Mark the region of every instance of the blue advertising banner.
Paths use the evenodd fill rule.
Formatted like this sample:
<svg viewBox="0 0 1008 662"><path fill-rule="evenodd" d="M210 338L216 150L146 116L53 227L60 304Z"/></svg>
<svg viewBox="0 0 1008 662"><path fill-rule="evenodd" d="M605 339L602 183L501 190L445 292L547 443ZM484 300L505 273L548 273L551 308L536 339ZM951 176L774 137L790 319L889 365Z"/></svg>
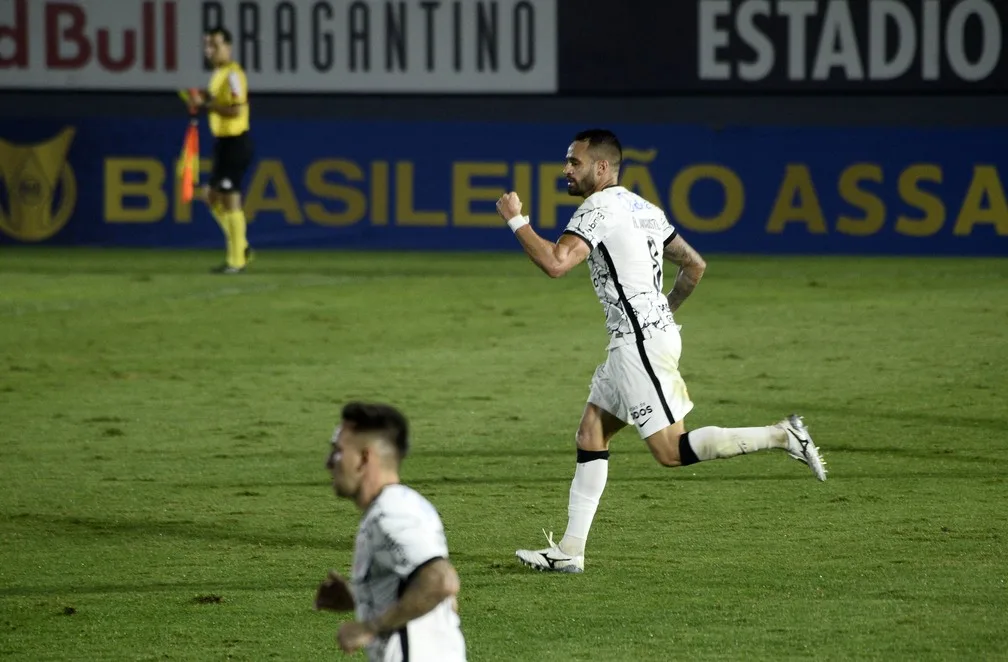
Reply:
<svg viewBox="0 0 1008 662"><path fill-rule="evenodd" d="M665 208L670 219L698 249L705 252L1005 255L1008 214L1003 174L1008 173L1008 129L758 128L716 129L698 126L614 125L625 147L622 183ZM420 123L260 120L252 122L256 159L243 186L250 243L257 247L447 250L519 250L518 244L495 212L494 203L504 190L517 190L535 227L548 238L557 238L580 200L567 195L561 171L569 140L583 126L505 123ZM175 169L187 120L94 118L77 120L24 120L0 122L0 242L143 247L220 247L220 231L203 204L180 202ZM200 139L207 172L212 139L203 127Z"/></svg>

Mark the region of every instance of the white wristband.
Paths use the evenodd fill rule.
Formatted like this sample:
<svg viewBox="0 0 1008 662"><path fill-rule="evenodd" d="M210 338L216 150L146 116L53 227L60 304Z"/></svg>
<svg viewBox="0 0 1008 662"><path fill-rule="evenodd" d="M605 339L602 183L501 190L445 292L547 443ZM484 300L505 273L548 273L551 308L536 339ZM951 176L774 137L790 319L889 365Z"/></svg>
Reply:
<svg viewBox="0 0 1008 662"><path fill-rule="evenodd" d="M510 228L512 232L516 232L521 227L529 224L529 218L526 216L518 215L508 221L507 223Z"/></svg>

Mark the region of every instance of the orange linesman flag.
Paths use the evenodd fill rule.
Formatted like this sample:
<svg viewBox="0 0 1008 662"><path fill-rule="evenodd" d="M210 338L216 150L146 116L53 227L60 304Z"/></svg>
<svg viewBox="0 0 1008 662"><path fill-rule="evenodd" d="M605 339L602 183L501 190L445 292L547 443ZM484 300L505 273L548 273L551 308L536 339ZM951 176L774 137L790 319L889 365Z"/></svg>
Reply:
<svg viewBox="0 0 1008 662"><path fill-rule="evenodd" d="M198 123L196 117L199 108L192 102L197 92L193 90L180 90L179 95L187 105L191 116L189 124L185 133L180 157L178 163L178 169L177 174L180 186L181 201L186 204L192 201L196 185L198 184L200 163L199 148Z"/></svg>
<svg viewBox="0 0 1008 662"><path fill-rule="evenodd" d="M184 204L192 201L196 185L198 184L199 169L200 165L198 129L194 119L189 125L186 131L179 161L179 173L181 199Z"/></svg>

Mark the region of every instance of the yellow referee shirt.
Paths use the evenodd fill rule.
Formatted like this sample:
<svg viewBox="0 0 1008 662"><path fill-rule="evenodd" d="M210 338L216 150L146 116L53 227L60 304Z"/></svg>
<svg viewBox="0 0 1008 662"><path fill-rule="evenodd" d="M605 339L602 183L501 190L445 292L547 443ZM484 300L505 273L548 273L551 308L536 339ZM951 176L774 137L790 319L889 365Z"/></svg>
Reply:
<svg viewBox="0 0 1008 662"><path fill-rule="evenodd" d="M210 113L208 117L210 130L213 135L219 137L237 136L249 131L249 113L247 79L243 68L236 62L231 62L215 69L210 79L208 91L211 98L222 105L239 105L239 114L234 117L228 117L215 113Z"/></svg>

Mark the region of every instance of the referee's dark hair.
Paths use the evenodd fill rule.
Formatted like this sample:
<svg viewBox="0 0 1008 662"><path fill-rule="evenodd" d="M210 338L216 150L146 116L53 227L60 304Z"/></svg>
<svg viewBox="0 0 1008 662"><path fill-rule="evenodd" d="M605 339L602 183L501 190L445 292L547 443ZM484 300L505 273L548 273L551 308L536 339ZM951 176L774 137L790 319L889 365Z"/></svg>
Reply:
<svg viewBox="0 0 1008 662"><path fill-rule="evenodd" d="M204 34L208 36L221 35L223 42L227 44L232 44L232 36L229 30L222 26L216 26L205 30Z"/></svg>
<svg viewBox="0 0 1008 662"><path fill-rule="evenodd" d="M343 408L341 416L343 421L351 424L354 432L370 432L379 434L391 444L396 449L399 462L405 458L409 449L409 424L404 414L394 407L383 403L372 403L355 401L346 404Z"/></svg>

